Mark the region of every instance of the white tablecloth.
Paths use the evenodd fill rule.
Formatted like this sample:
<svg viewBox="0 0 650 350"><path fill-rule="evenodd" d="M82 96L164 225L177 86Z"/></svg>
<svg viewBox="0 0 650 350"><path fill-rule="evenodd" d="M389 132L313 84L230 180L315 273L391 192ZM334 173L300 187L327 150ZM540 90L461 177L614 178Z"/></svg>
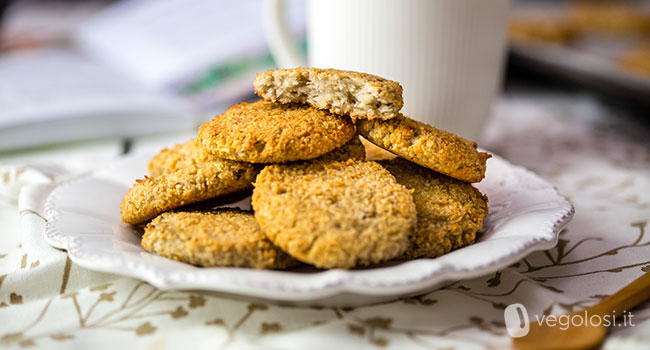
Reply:
<svg viewBox="0 0 650 350"><path fill-rule="evenodd" d="M123 150L121 141L103 141L7 155L0 159L0 348L53 348L114 349L118 348L269 349L498 349L510 346L504 326L503 309L510 303L523 303L531 315L562 314L585 308L650 270L650 131L647 124L624 116L622 111L609 108L584 95L548 95L530 92L502 97L479 145L513 162L527 167L555 184L576 206L576 215L563 232L557 248L544 252L536 252L510 267L491 275L455 283L422 296L380 305L352 309L284 307L223 298L197 292L160 291L139 280L87 270L71 263L65 252L51 247L43 241L45 197L57 182L113 162ZM647 349L650 342L650 308L647 304L633 311L634 326L613 327L604 349ZM158 148L188 139L191 133L135 140L134 151Z"/></svg>

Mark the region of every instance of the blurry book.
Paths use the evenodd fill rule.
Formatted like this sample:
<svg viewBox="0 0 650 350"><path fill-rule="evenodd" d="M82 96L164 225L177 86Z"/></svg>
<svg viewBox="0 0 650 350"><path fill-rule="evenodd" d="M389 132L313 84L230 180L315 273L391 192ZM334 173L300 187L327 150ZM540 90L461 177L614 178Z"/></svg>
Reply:
<svg viewBox="0 0 650 350"><path fill-rule="evenodd" d="M256 74L275 67L266 42L262 20L262 0L225 1L205 0L126 0L118 3L102 11L80 27L74 35L75 44L85 55L120 70L147 86L184 95L202 109L229 104L245 95L253 95L252 81ZM298 36L304 36L305 28L304 12L306 7L303 0L288 1L286 17L290 28Z"/></svg>
<svg viewBox="0 0 650 350"><path fill-rule="evenodd" d="M75 140L119 136L124 137L189 128L193 127L192 109L184 100L140 85L131 79L104 66L98 65L70 52L59 50L39 50L21 51L0 56L0 137L0 150L23 148Z"/></svg>
<svg viewBox="0 0 650 350"><path fill-rule="evenodd" d="M252 81L256 73L275 67L263 35L261 0L229 1L128 0L115 3L83 22L71 32L68 49L41 49L11 53L0 56L0 133L0 150L37 146L59 142L102 137L125 136L195 128L199 122L244 99L249 99L253 96ZM304 35L303 4L294 0L288 14L295 32Z"/></svg>

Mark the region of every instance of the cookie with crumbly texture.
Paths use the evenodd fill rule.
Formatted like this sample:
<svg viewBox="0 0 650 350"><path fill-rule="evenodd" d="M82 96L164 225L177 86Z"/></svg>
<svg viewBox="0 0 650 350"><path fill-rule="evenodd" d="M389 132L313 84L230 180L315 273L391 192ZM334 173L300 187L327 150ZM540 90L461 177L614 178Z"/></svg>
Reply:
<svg viewBox="0 0 650 350"><path fill-rule="evenodd" d="M141 244L145 249L165 257L195 265L209 267L213 266L244 267L260 269L281 269L295 266L300 263L289 256L271 243L260 229L255 220L252 212L243 211L236 209L220 209L209 211L182 212L169 212L161 214L146 225L142 239Z"/></svg>
<svg viewBox="0 0 650 350"><path fill-rule="evenodd" d="M198 165L210 161L219 161L219 158L208 153L201 148L195 139L193 139L181 144L178 144L171 148L165 148L158 154L152 158L148 164L148 168L150 176L155 177L174 172L192 165ZM365 160L365 149L358 136L355 136L342 146L335 149L315 159L344 161L350 159Z"/></svg>
<svg viewBox="0 0 650 350"><path fill-rule="evenodd" d="M225 160L217 160L198 164L193 164L169 174L164 174L154 178L146 176L143 180L138 180L126 194L120 206L120 210L123 221L130 224L143 224L163 212L189 204L232 194L252 188L252 184L258 172L258 168L252 164L248 163Z"/></svg>
<svg viewBox="0 0 650 350"><path fill-rule="evenodd" d="M256 163L271 163L312 159L331 151L343 145L355 135L355 127L349 116L340 116L305 105L294 104L286 105L261 100L253 103L242 103L231 107L223 114L204 124L199 128L198 141L205 151L220 158Z"/></svg>
<svg viewBox="0 0 650 350"><path fill-rule="evenodd" d="M257 75L254 81L255 92L261 97L269 101L284 103L304 103L320 109L327 110L333 113L367 119L389 119L397 116L403 106L402 89L401 84L374 75L350 71L330 69L304 68L284 69L272 70Z"/></svg>
<svg viewBox="0 0 650 350"><path fill-rule="evenodd" d="M333 150L317 158L307 161L346 161L350 159L362 161L365 160L366 152L364 146L358 136L354 136L353 138L349 140L346 144Z"/></svg>
<svg viewBox="0 0 650 350"><path fill-rule="evenodd" d="M401 115L389 120L357 120L356 124L358 133L374 144L406 159L433 170L465 182L479 182L484 178L487 159L491 157L488 153L478 151L476 143L453 134Z"/></svg>
<svg viewBox="0 0 650 350"><path fill-rule="evenodd" d="M179 144L171 148L165 148L158 154L152 158L148 164L148 168L150 176L155 177L165 174L172 173L180 169L186 168L191 165L196 165L210 161L218 161L219 159L203 150L194 138L184 143Z"/></svg>
<svg viewBox="0 0 650 350"><path fill-rule="evenodd" d="M394 177L380 165L374 162L363 162L350 160L346 162L304 162L269 165L262 170L256 179L252 200L256 220L269 239L292 257L320 268L351 268L355 266L372 264L391 259L403 253L409 245L409 237L416 223L416 210L409 190L397 183Z"/></svg>
<svg viewBox="0 0 650 350"><path fill-rule="evenodd" d="M481 231L483 220L488 213L487 198L469 183L463 182L435 172L401 158L397 158L390 160L378 161L383 166L396 178L397 182L413 190L412 195L417 211L417 223L415 231L411 238L411 244L402 257L407 259L418 258L433 258L444 254L450 251L473 243L477 232Z"/></svg>

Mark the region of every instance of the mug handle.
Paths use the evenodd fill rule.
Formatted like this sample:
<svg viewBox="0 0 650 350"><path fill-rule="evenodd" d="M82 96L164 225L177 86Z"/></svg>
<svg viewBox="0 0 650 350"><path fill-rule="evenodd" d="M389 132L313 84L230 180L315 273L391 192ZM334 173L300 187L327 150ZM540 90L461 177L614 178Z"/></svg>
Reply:
<svg viewBox="0 0 650 350"><path fill-rule="evenodd" d="M285 1L281 0L263 0L262 7L263 24L266 38L272 55L279 67L279 68L306 67L306 58L299 52L297 42L292 36L286 25L285 14Z"/></svg>

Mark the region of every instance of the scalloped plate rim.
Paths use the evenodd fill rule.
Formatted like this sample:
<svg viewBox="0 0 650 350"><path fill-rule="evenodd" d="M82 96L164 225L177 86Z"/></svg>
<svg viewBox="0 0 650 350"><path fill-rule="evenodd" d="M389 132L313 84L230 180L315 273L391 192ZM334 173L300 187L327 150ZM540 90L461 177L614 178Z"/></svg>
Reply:
<svg viewBox="0 0 650 350"><path fill-rule="evenodd" d="M45 210L47 221L44 237L47 243L58 248L67 250L71 260L77 264L89 269L124 275L144 280L162 290L206 290L280 301L307 301L331 297L344 293L373 296L398 296L429 289L446 281L471 278L489 274L514 263L534 251L550 249L557 243L559 232L571 219L574 213L574 207L557 189L527 169L512 164L495 156L501 162L510 167L512 171L519 171L546 185L555 192L558 200L556 218L545 232L537 232L535 237L527 240L518 237L519 247L497 258L469 269L458 269L448 264L435 265L435 259L420 259L403 263L400 265L417 264L434 261L431 265L433 269L424 274L420 274L416 281L404 281L388 285L364 284L363 280L352 276L355 271L333 270L318 272L318 279L331 281L307 288L277 288L278 285L263 285L252 283L244 278L230 279L208 280L215 275L212 271L229 270L234 268L205 268L181 269L183 273L164 271L167 267L144 266L142 261L137 262L129 261L123 254L120 260L89 258L84 255L84 248L80 238L75 238L57 231L57 226L65 213L57 209L57 195L72 186L98 179L98 174L109 173L135 158L145 157L135 154L120 160L111 166L94 172L87 176L63 183L54 188L46 200ZM292 273L284 271L261 271L262 273ZM235 270L259 273L260 271L248 269L233 269ZM136 268L125 268L130 264L135 264Z"/></svg>

